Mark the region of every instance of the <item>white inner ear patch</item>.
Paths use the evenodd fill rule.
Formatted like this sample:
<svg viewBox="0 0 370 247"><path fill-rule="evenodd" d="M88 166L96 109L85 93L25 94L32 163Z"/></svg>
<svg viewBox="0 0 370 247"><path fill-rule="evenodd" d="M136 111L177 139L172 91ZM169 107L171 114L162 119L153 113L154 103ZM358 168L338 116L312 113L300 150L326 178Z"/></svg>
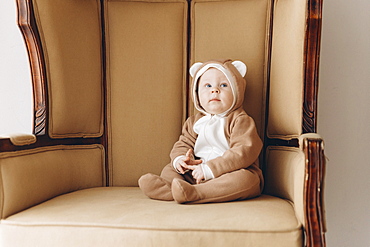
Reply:
<svg viewBox="0 0 370 247"><path fill-rule="evenodd" d="M197 70L201 67L203 63L199 62L195 63L194 63L189 70L190 75L194 78L194 76Z"/></svg>
<svg viewBox="0 0 370 247"><path fill-rule="evenodd" d="M233 61L232 63L237 70L238 70L242 77L244 77L245 76L247 71L247 67L243 62L239 61Z"/></svg>

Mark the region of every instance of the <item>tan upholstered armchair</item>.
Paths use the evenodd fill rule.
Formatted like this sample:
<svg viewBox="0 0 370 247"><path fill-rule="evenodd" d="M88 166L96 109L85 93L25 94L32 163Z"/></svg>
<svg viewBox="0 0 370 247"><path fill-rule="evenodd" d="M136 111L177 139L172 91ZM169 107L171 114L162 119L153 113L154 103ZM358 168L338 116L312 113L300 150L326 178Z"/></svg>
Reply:
<svg viewBox="0 0 370 247"><path fill-rule="evenodd" d="M325 164L322 139L316 133L316 115L322 0L92 0L17 0L20 26L24 36L29 54L34 92L34 135L20 135L0 140L1 193L0 197L2 246L275 246L325 246L325 220L322 194ZM169 153L174 142L179 136L184 119L195 112L188 96L188 67L194 61L205 61L214 58L229 58L243 60L248 66L245 109L255 120L265 146L260 158L265 178L264 194L253 200L196 205L186 205L147 199L137 186L137 180L143 174L149 172L158 174L169 161Z"/></svg>

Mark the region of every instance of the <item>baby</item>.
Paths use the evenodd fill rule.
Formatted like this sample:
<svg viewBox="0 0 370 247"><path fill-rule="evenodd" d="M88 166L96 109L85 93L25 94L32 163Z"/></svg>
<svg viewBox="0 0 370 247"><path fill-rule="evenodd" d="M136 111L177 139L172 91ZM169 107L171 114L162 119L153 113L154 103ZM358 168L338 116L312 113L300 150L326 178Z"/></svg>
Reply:
<svg viewBox="0 0 370 247"><path fill-rule="evenodd" d="M180 138L174 145L170 155L171 163L164 167L160 176L152 174L143 175L139 180L139 185L144 194L153 199L170 201L174 200L179 203L196 203L221 202L251 198L260 195L263 184L262 173L258 165L258 157L262 147L262 142L258 135L253 119L242 108L246 83L244 79L247 69L246 65L240 61L224 60L226 61L211 61L204 63L196 63L189 69L192 77L191 91L194 104L199 113L187 119L184 124Z"/></svg>

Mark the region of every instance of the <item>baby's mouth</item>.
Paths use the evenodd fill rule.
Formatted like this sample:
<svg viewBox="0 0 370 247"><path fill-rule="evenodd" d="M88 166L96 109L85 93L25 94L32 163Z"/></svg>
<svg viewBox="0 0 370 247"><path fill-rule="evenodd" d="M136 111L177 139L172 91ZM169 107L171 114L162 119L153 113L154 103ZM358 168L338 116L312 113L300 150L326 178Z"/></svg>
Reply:
<svg viewBox="0 0 370 247"><path fill-rule="evenodd" d="M217 102L222 100L215 98L213 99L212 99L208 102Z"/></svg>

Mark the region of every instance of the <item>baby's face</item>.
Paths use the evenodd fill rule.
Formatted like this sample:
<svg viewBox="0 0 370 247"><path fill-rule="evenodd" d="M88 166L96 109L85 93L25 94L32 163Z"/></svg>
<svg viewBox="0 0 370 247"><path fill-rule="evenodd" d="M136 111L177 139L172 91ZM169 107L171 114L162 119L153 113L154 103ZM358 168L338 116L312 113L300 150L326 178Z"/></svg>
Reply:
<svg viewBox="0 0 370 247"><path fill-rule="evenodd" d="M206 71L200 78L198 88L198 94L199 100L201 105L205 111L211 114L220 114L230 109L233 103L233 95L231 87L229 82L226 77L222 72L215 68L211 68Z"/></svg>

